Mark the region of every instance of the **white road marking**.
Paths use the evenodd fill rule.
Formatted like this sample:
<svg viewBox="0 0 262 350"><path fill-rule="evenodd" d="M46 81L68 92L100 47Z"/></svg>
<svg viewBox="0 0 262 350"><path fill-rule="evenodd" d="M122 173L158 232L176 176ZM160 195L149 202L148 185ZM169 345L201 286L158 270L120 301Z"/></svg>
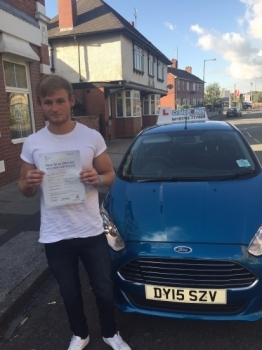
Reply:
<svg viewBox="0 0 262 350"><path fill-rule="evenodd" d="M255 151L262 151L262 144L257 144L253 145L250 145L254 152Z"/></svg>
<svg viewBox="0 0 262 350"><path fill-rule="evenodd" d="M248 132L247 133L249 137L252 137Z"/></svg>

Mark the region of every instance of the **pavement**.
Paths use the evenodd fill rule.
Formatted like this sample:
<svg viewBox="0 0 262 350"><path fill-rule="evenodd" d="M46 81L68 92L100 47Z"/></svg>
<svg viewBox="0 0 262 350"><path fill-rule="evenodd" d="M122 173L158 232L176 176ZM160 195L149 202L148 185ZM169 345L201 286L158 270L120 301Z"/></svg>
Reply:
<svg viewBox="0 0 262 350"><path fill-rule="evenodd" d="M37 291L43 283L51 274L46 262L44 250L44 246L38 242L40 223L40 209L39 194L32 198L27 198L22 195L18 189L17 183L13 183L0 188L0 328L6 327L17 313ZM125 152L134 139L115 139L107 142L107 150L114 167L117 168ZM107 189L101 189L99 194L101 198Z"/></svg>

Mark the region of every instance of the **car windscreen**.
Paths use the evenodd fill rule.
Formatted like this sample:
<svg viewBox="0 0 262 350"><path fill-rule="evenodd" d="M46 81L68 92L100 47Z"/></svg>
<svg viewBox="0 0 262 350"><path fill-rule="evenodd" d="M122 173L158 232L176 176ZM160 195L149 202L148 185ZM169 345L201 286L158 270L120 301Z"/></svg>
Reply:
<svg viewBox="0 0 262 350"><path fill-rule="evenodd" d="M148 135L140 135L136 140L124 158L118 170L118 177L131 181L191 181L220 180L232 178L237 179L253 176L258 170L258 164L252 151L247 145L242 136L235 130L182 130L169 133L163 133Z"/></svg>

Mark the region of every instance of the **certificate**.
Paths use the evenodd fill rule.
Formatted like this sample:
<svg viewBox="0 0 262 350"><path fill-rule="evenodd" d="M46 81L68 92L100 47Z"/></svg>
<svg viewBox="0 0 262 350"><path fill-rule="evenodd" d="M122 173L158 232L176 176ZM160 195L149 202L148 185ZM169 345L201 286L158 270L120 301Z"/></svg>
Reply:
<svg viewBox="0 0 262 350"><path fill-rule="evenodd" d="M79 151L66 151L62 152L58 152L41 154L39 156L39 168L46 173L43 178L42 187L46 207L53 207L86 202L86 197L84 184L80 182L79 174L82 169L81 160Z"/></svg>

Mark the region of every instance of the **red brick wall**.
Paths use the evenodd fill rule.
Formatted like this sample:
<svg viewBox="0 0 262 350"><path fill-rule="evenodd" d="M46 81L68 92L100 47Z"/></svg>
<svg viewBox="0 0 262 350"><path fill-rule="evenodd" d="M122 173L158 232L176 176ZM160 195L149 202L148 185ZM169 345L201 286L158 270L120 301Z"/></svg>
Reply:
<svg viewBox="0 0 262 350"><path fill-rule="evenodd" d="M86 90L86 111L87 115L97 115L104 114L105 112L105 103L104 88L93 88L95 89L90 89Z"/></svg>
<svg viewBox="0 0 262 350"><path fill-rule="evenodd" d="M42 43L41 45L41 49L40 58L42 64L50 65L49 55L48 46Z"/></svg>
<svg viewBox="0 0 262 350"><path fill-rule="evenodd" d="M142 127L143 129L149 126L151 126L156 125L156 124L158 117L157 115L145 115L144 117L143 115L142 122Z"/></svg>
<svg viewBox="0 0 262 350"><path fill-rule="evenodd" d="M163 107L170 107L173 109L175 109L176 104L175 91L175 79L173 75L169 73L167 75L167 85L173 86L172 88L167 90L167 95L161 98L160 101L160 106Z"/></svg>
<svg viewBox="0 0 262 350"><path fill-rule="evenodd" d="M118 138L124 138L135 137L141 130L141 117L138 117L134 118L116 118L115 122L116 130L116 134Z"/></svg>
<svg viewBox="0 0 262 350"><path fill-rule="evenodd" d="M0 141L0 161L4 159L5 165L5 172L0 173L0 187L18 180L21 164L20 154L22 149L23 143L13 144L11 140L10 129L8 115L9 114L7 100L7 95L5 89L3 72L2 65L2 55L0 55L0 130L1 134ZM31 87L32 91L32 100L33 106L36 131L42 128L45 124L43 115L41 110L37 103L36 99L35 90L37 84L40 78L40 62L31 62L29 65L29 70ZM40 56L40 48L34 47L35 52Z"/></svg>
<svg viewBox="0 0 262 350"><path fill-rule="evenodd" d="M89 128L94 129L98 131L99 131L99 117L97 116L84 116L82 117L81 116L72 118L74 120L89 127Z"/></svg>
<svg viewBox="0 0 262 350"><path fill-rule="evenodd" d="M8 0L8 4L22 11L32 17L35 18L36 6L36 1L28 0ZM41 3L43 5L45 4L44 0L40 0L39 3Z"/></svg>

